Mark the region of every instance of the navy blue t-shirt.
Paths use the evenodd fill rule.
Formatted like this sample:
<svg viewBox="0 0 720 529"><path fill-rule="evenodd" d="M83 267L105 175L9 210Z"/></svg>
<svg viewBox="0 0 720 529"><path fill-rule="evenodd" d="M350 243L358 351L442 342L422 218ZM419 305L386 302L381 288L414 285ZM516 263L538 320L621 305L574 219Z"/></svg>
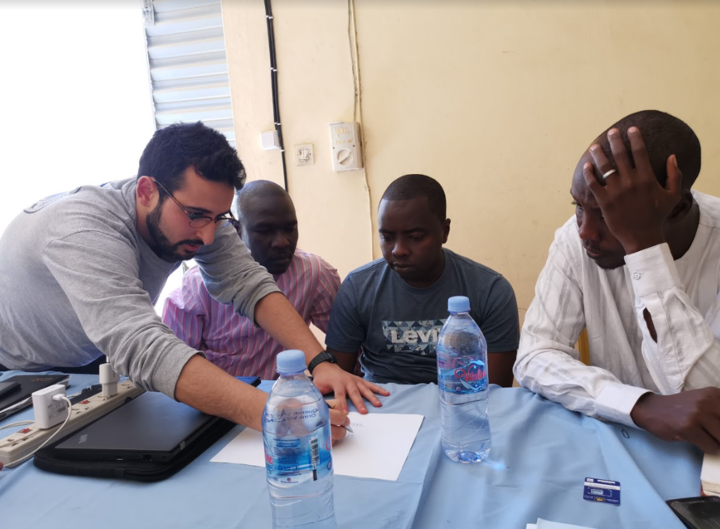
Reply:
<svg viewBox="0 0 720 529"><path fill-rule="evenodd" d="M342 284L333 305L326 340L327 348L342 352L362 352L360 359L366 380L381 383L393 382L407 384L437 382L436 354L435 347L440 330L448 316L447 301L450 296L464 295L470 299L471 315L485 336L489 352L516 351L519 340L519 323L516 299L510 283L499 273L444 248L445 266L442 276L436 283L426 288L416 288L407 284L381 258L351 272Z"/></svg>

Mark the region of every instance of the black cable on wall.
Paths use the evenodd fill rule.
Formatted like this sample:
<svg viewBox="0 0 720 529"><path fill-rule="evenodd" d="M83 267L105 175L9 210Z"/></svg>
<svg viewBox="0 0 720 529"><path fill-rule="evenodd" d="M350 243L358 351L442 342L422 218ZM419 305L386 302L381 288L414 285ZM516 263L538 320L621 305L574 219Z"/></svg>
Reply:
<svg viewBox="0 0 720 529"><path fill-rule="evenodd" d="M271 4L271 0L264 0L266 15L268 38L270 57L270 64L273 104L274 123L278 136L279 145L281 150L282 161L284 182L284 187L287 192L288 188L288 183L284 144L279 108L277 69L275 44L273 20Z"/></svg>

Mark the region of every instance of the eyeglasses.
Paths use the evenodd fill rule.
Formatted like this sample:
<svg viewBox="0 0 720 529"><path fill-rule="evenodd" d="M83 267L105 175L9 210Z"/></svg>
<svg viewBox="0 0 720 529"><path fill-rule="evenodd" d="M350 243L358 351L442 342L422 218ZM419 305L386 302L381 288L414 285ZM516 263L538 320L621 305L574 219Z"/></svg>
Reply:
<svg viewBox="0 0 720 529"><path fill-rule="evenodd" d="M212 217L199 213L190 211L177 200L167 189L161 182L153 178L153 180L177 205L186 215L190 220L189 225L193 228L201 228L206 226L212 222L218 223L216 222L226 221L224 225L231 224L237 230L238 222L231 213L220 215L213 219Z"/></svg>

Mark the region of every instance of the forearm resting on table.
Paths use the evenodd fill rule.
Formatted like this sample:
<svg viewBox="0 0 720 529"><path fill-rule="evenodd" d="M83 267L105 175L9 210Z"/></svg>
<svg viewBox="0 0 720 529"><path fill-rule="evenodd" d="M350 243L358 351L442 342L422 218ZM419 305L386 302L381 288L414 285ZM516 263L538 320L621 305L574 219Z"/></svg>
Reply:
<svg viewBox="0 0 720 529"><path fill-rule="evenodd" d="M323 349L308 326L282 293L274 292L261 299L255 307L255 322L267 332L286 349L296 349L304 351L307 364Z"/></svg>
<svg viewBox="0 0 720 529"><path fill-rule="evenodd" d="M338 366L344 370L350 373L355 373L355 367L357 363L358 353L350 353L335 351L337 350L327 349L335 356L337 360Z"/></svg>
<svg viewBox="0 0 720 529"><path fill-rule="evenodd" d="M513 368L516 358L516 351L502 352L488 353L488 360L489 382L504 387L512 387L513 381Z"/></svg>
<svg viewBox="0 0 720 529"><path fill-rule="evenodd" d="M186 363L178 379L175 390L175 398L179 401L189 405L207 414L218 416L262 432L261 418L267 398L266 393L236 379L200 355L196 355Z"/></svg>

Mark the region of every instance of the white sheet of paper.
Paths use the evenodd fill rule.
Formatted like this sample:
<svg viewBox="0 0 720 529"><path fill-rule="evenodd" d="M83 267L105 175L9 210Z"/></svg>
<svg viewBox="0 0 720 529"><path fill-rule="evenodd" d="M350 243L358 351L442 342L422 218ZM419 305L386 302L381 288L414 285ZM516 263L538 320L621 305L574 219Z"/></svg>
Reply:
<svg viewBox="0 0 720 529"><path fill-rule="evenodd" d="M714 492L720 490L720 455L715 455L705 454L704 457L701 472L701 481L706 492Z"/></svg>
<svg viewBox="0 0 720 529"><path fill-rule="evenodd" d="M566 524L562 523L545 520L538 518L536 525L537 529L594 529L589 527L570 524Z"/></svg>
<svg viewBox="0 0 720 529"><path fill-rule="evenodd" d="M364 415L350 411L349 416L354 433L348 433L347 437L333 446L333 461L335 474L348 476L396 481L417 435L424 417L416 414L391 414L371 413ZM210 462L242 464L265 467L262 433L246 428L216 455Z"/></svg>

